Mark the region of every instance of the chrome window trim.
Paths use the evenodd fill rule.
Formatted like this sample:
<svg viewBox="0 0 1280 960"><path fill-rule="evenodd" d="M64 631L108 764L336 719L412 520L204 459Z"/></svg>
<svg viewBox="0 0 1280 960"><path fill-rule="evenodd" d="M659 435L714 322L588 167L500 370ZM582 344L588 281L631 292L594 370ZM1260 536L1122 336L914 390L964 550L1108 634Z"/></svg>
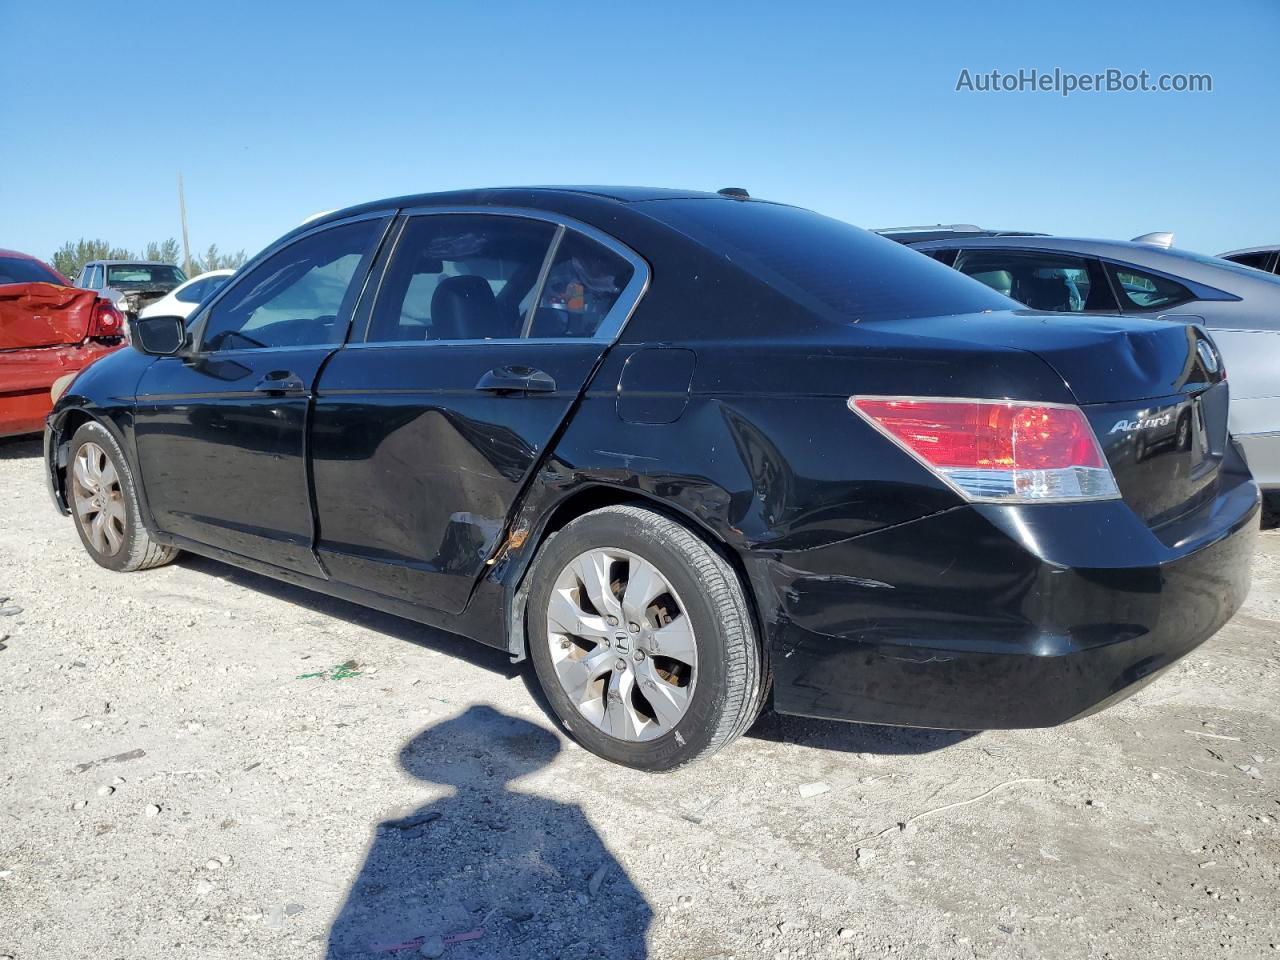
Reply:
<svg viewBox="0 0 1280 960"><path fill-rule="evenodd" d="M295 244L327 229L371 219L388 218L388 230L395 221L396 209L384 208L337 220L320 223L300 233L288 235L265 248L237 269L215 293L213 298L192 316L187 327L191 343L196 354L203 355L203 336L209 315L218 306L219 302L235 288L243 277L267 259ZM364 276L360 281L360 291L353 302L352 317L368 282L369 272L375 264L379 250L386 237L386 228L374 245ZM335 343L326 345L336 349L343 345L343 339ZM326 346L325 343L307 346ZM252 348L258 350L272 348Z"/></svg>
<svg viewBox="0 0 1280 960"><path fill-rule="evenodd" d="M397 213L407 223L410 217L437 215L487 215L531 219L562 227L551 244L557 251L566 230L572 230L598 243L624 259L632 266L632 276L592 337L511 338L500 340L452 340L368 341L368 327L364 332L364 340L348 343L346 347L399 345L472 344L491 343L496 344L593 342L611 345L617 342L650 285L651 270L647 261L629 247L597 228L562 214L529 208L488 206L421 206L401 208ZM544 262L545 271L540 274L532 309L536 310L550 265Z"/></svg>

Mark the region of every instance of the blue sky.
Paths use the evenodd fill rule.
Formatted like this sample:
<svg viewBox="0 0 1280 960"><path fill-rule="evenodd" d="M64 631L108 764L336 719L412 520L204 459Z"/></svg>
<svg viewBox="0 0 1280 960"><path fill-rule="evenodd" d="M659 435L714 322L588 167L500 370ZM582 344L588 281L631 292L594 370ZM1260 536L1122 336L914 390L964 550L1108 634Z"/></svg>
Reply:
<svg viewBox="0 0 1280 960"><path fill-rule="evenodd" d="M192 246L255 251L317 210L403 193L520 183L627 183L707 189L744 185L755 195L803 205L867 227L949 221L1123 239L1156 228L1175 230L1179 245L1205 252L1280 240L1280 100L1280 2L1248 0L1232 3L876 3L389 3L59 4L56 24L42 5L0 0L6 135L0 143L0 244L47 257L63 240L98 236L128 247L179 234L175 175L185 176ZM955 93L959 71L1054 69L1084 73L1112 69L1212 74L1213 93L998 93Z"/></svg>

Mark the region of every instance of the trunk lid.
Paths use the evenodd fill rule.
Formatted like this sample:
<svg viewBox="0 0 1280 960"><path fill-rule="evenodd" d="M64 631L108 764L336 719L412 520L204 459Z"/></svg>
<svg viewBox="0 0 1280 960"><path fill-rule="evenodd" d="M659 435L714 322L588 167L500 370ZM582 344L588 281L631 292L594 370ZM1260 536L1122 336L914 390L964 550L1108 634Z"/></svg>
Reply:
<svg viewBox="0 0 1280 960"><path fill-rule="evenodd" d="M0 284L0 350L46 347L79 343L88 335L97 293L49 283Z"/></svg>
<svg viewBox="0 0 1280 960"><path fill-rule="evenodd" d="M1062 377L1092 425L1127 504L1153 528L1180 518L1216 496L1221 465L1227 443L1228 388L1219 353L1207 334L1187 317L1176 320L1147 320L1016 311L902 321L892 325L896 331L1024 350L1040 357Z"/></svg>

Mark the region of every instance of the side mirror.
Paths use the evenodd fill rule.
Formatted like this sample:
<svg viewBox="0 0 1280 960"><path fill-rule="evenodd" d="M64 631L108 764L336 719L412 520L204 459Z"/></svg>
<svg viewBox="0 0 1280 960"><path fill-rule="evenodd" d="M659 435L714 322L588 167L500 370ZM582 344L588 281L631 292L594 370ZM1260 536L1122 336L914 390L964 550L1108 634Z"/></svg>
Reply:
<svg viewBox="0 0 1280 960"><path fill-rule="evenodd" d="M134 318L129 321L132 346L143 354L154 356L173 356L178 354L186 344L186 320L179 316L153 316L144 318Z"/></svg>

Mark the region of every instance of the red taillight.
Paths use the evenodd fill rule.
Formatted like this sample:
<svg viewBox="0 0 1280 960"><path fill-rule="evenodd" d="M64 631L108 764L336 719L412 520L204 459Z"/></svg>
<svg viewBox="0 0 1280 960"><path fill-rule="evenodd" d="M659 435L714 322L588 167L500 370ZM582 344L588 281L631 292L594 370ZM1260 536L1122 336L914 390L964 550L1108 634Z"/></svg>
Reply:
<svg viewBox="0 0 1280 960"><path fill-rule="evenodd" d="M1010 401L927 398L850 397L849 407L945 480L970 500L1039 501L1090 499L1119 496L1115 482L1087 418L1078 407Z"/></svg>
<svg viewBox="0 0 1280 960"><path fill-rule="evenodd" d="M123 337L125 330L125 320L121 313L111 304L105 300L101 300L95 305L89 333L90 337Z"/></svg>

